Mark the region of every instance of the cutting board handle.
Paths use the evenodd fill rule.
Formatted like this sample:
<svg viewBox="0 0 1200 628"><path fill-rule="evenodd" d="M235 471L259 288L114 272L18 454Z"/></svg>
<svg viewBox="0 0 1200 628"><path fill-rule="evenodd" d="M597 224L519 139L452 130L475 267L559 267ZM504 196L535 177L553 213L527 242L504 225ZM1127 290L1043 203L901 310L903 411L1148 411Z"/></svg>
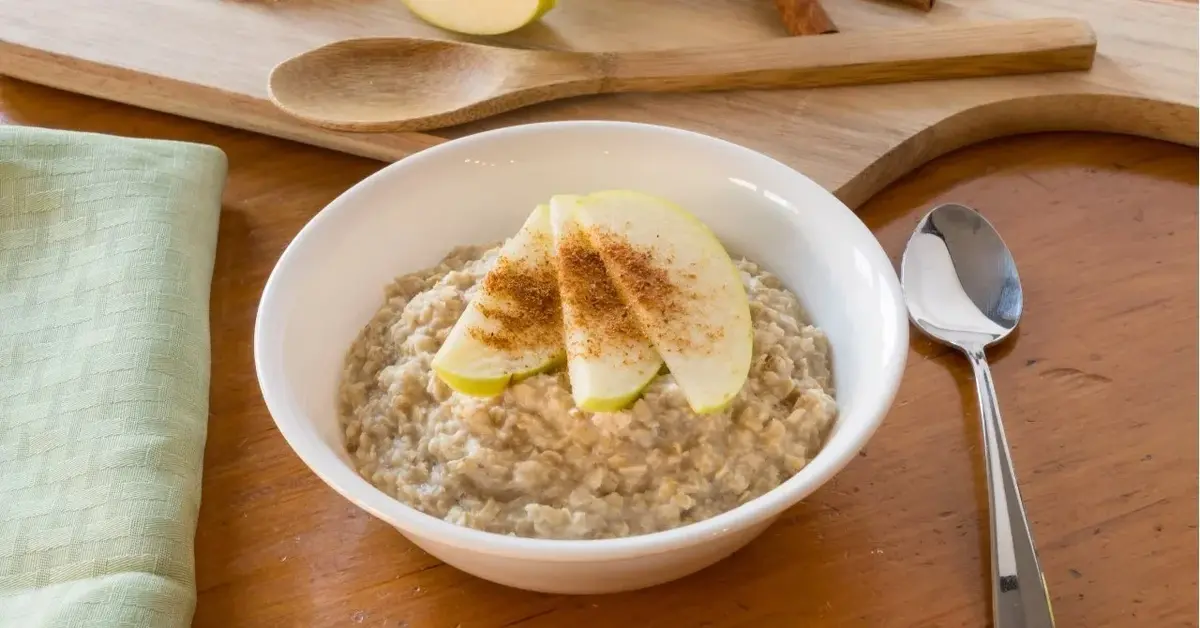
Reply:
<svg viewBox="0 0 1200 628"><path fill-rule="evenodd" d="M905 30L862 31L803 37L782 38L710 48L625 52L602 54L602 92L648 91L652 92L815 87L1063 71L1091 69L1097 43L1094 31L1082 20L1057 18L929 27Z"/></svg>

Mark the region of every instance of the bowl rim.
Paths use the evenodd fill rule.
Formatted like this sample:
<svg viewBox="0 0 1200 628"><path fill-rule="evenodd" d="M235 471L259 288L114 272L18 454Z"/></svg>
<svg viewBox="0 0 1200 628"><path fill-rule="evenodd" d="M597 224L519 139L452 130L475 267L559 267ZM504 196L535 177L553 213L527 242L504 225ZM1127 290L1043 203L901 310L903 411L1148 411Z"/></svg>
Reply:
<svg viewBox="0 0 1200 628"><path fill-rule="evenodd" d="M268 413L291 449L318 478L344 498L393 527L420 546L422 540L488 555L555 562L613 561L636 556L646 556L692 546L754 526L780 514L825 484L851 461L875 433L895 399L906 364L909 333L907 315L897 275L881 245L859 217L831 193L799 171L763 153L712 135L671 126L614 120L577 120L528 123L488 130L443 142L397 160L354 184L318 211L286 246L274 266L261 292L252 341L256 375ZM879 392L857 410L863 417L841 454L826 452L825 446L803 469L769 491L734 508L704 520L661 531L625 537L583 540L531 538L483 531L455 524L422 512L379 490L331 453L352 479L344 483L327 465L330 461L320 449L329 447L321 440L304 435L301 421L286 414L283 393L272 386L263 360L266 353L264 319L274 308L281 279L303 247L324 222L353 209L362 190L414 164L439 158L442 153L523 134L585 127L605 127L672 135L692 141L713 143L764 169L784 169L788 175L805 179L830 195L853 219L849 227L865 237L873 268L884 269L882 291L886 293L897 333L896 342L887 355Z"/></svg>

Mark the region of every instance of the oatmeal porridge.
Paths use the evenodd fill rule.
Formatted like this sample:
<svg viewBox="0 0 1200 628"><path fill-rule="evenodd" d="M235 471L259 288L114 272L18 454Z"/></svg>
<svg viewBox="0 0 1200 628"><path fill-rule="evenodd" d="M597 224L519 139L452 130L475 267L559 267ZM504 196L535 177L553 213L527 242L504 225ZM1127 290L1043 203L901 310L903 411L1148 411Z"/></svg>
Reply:
<svg viewBox="0 0 1200 628"><path fill-rule="evenodd" d="M359 474L381 490L420 511L460 525L496 533L538 538L581 539L620 537L665 530L719 515L776 487L805 466L817 454L836 415L828 342L822 331L808 323L799 301L778 279L747 260L736 261L750 304L754 339L749 377L733 402L721 413L694 414L668 371L658 376L626 411L590 414L575 407L565 369L539 374L512 384L499 396L488 399L455 393L430 370L432 359L494 261L498 247L465 247L453 251L434 268L397 278L387 289L385 302L351 347L345 362L340 391L340 418L348 451Z"/></svg>

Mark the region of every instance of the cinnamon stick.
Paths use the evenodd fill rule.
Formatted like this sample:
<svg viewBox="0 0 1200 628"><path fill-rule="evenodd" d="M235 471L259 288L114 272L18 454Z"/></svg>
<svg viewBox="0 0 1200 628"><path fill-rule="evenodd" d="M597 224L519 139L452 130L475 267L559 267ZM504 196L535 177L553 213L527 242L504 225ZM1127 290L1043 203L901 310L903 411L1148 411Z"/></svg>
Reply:
<svg viewBox="0 0 1200 628"><path fill-rule="evenodd" d="M837 27L821 5L819 0L776 0L776 5L785 27L791 35L796 36L823 34L837 32Z"/></svg>
<svg viewBox="0 0 1200 628"><path fill-rule="evenodd" d="M931 10L936 0L891 0L891 1L910 6L927 12Z"/></svg>

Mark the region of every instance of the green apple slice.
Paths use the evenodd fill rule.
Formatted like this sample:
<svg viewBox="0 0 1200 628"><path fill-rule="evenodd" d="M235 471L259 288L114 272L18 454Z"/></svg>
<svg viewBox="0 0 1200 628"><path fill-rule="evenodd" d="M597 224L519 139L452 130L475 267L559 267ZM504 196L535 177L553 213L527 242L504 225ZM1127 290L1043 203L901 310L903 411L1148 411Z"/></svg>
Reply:
<svg viewBox="0 0 1200 628"><path fill-rule="evenodd" d="M403 0L412 12L425 21L449 31L474 35L494 35L510 32L535 21L555 7L556 0Z"/></svg>
<svg viewBox="0 0 1200 628"><path fill-rule="evenodd" d="M635 315L629 309L608 274L603 260L575 218L579 196L561 195L551 198L551 218L563 321L568 374L576 407L592 412L610 412L620 410L632 403L658 374L663 362L641 330Z"/></svg>
<svg viewBox="0 0 1200 628"><path fill-rule="evenodd" d="M472 396L491 397L502 393L509 383L560 365L565 358L556 270L553 259L553 236L549 222L550 211L548 205L540 205L528 217L519 232L505 242L498 253L495 263L481 281L473 297L432 360L431 367L440 379L455 391Z"/></svg>
<svg viewBox="0 0 1200 628"><path fill-rule="evenodd" d="M723 410L736 396L747 379L753 345L753 333L747 296L739 273L722 244L704 224L682 208L662 198L634 191L615 190L588 194L579 200L575 215L604 260L608 272L639 321L641 328L676 380L692 409L700 414Z"/></svg>

